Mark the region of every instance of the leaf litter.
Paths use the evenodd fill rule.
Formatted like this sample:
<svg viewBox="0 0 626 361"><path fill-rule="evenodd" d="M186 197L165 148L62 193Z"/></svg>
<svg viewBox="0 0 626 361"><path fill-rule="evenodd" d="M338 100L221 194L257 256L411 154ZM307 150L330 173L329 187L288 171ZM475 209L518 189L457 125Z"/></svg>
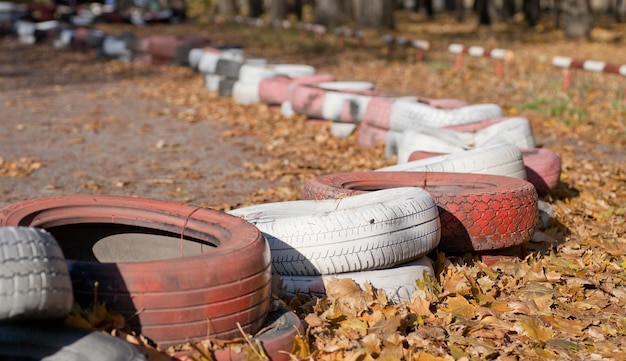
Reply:
<svg viewBox="0 0 626 361"><path fill-rule="evenodd" d="M305 41L294 45L295 37L283 36L280 43L292 42L289 52L267 40L277 36L274 29L246 35L239 28L226 26L209 35L210 25L191 31L205 33L217 43L240 42L249 53L279 62L306 63L344 79L374 81L378 89L393 95L417 95L463 99L471 103L492 102L500 104L508 115L526 116L531 122L539 145L555 150L562 158L561 185L545 198L556 214L541 231L556 241L524 245L524 257L504 257L489 266L472 255L450 257L438 252L430 255L436 262L436 278L416 282L418 289L408 302L394 303L369 284L363 289L350 280L333 280L328 283L326 297L284 296L275 301L288 306L308 324L306 334L297 337L290 357L303 360L619 360L626 359L626 227L626 166L624 162L626 143L626 105L620 102L624 84L617 77L580 73L575 75L576 86L567 90L560 88L561 74L550 67L551 56L574 54L583 57L626 63L626 58L619 58L621 44L566 41L558 31L528 31L528 40L516 29L498 34L517 55L500 79L493 75L492 63L485 59L467 59L463 72L457 73L443 45L451 39L429 26L410 25L421 35L432 37L435 45L424 63L384 59L384 50L349 48L341 53L334 50L331 42L321 45ZM221 126L221 138L234 141L244 135L260 139L265 146L249 149L261 160L244 163L245 172L234 175L241 179L263 178L276 185L251 193L247 204L299 199L303 183L323 173L370 170L395 163L395 159L385 159L383 145L365 149L358 146L355 133L343 139L330 136L328 122L311 121L300 115L287 118L265 104L243 106L203 90L201 77L188 69L163 66L164 72L155 72L145 65L112 62L107 66L113 76L143 73L150 75L136 79L146 98L163 100L163 113L181 122L208 122ZM0 176L25 177L43 166L34 159L0 160ZM491 29L468 27L472 30L453 39L491 47L498 45ZM190 359L210 359L211 347L223 347L223 342L183 345L193 348ZM145 34L153 31L189 34L189 25L137 29ZM114 317L106 331L118 334L126 329L124 321ZM68 322L86 322L97 328L95 320L78 312ZM226 210L243 205L225 202L203 206ZM190 166L177 176L202 179ZM263 359L264 354L248 350L248 359ZM97 303L92 313L110 319ZM244 336L239 345L248 345Z"/></svg>

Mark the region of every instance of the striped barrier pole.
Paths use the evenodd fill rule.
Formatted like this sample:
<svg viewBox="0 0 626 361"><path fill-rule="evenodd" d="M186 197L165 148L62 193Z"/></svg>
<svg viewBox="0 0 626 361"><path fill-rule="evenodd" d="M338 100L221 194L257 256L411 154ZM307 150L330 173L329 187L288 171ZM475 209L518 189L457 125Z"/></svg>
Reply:
<svg viewBox="0 0 626 361"><path fill-rule="evenodd" d="M386 34L382 36L383 41L388 45L387 55L388 59L391 58L394 52L397 44L405 49L410 45L411 47L415 49L415 60L419 62L423 60L423 52L430 48L430 44L428 41L417 39L413 40L409 40L404 37L395 37L389 34Z"/></svg>
<svg viewBox="0 0 626 361"><path fill-rule="evenodd" d="M513 59L513 52L509 50L496 48L494 49L488 49L477 46L466 46L459 44L451 44L448 49L450 53L456 54L456 67L457 71L461 71L463 64L463 55L466 54L475 57L488 57L496 60L495 65L495 74L499 77L503 75L503 70L504 62Z"/></svg>
<svg viewBox="0 0 626 361"><path fill-rule="evenodd" d="M360 49L364 48L364 37L362 31L340 28L335 28L334 33L337 37L337 50L343 50L345 46L345 38L354 38L358 40L358 46Z"/></svg>
<svg viewBox="0 0 626 361"><path fill-rule="evenodd" d="M579 69L599 73L609 73L621 75L626 77L626 65L613 64L595 60L582 60L559 56L555 56L552 61L553 66L563 68L563 87L566 89L570 87L572 74L571 69ZM626 104L626 90L624 91L623 100L624 104Z"/></svg>

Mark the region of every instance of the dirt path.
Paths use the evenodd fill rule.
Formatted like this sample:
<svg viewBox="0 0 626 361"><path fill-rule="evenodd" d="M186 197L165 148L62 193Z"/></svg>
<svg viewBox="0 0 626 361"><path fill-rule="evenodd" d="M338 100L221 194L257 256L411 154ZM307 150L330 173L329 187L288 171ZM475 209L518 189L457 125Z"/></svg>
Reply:
<svg viewBox="0 0 626 361"><path fill-rule="evenodd" d="M10 39L0 39L0 111L2 122L0 130L0 159L4 159L4 168L15 168L16 176L0 176L0 206L20 200L65 194L108 194L147 197L179 201L208 206L226 203L243 203L251 192L266 185L262 180L235 181L233 175L242 171L241 164L252 156L249 150L258 145L257 141L244 137L226 143L218 137L222 127L206 122L187 122L176 119L171 106L165 108L162 103L142 96L142 92L153 83L165 80L157 70L134 71L128 76L128 69L115 62L96 61L92 55L78 52L58 51L46 45L36 46L20 45Z"/></svg>

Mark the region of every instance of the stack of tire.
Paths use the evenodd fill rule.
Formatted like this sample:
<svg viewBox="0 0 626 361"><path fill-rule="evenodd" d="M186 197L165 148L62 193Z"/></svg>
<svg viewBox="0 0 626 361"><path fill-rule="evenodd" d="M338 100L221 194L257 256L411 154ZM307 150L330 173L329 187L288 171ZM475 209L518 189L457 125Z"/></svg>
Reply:
<svg viewBox="0 0 626 361"><path fill-rule="evenodd" d="M334 278L351 278L364 287L366 281L394 301L409 301L416 288L416 280L434 276L432 262L425 256L436 248L440 242L441 229L439 211L431 194L420 188L407 186L373 192L340 199L305 200L259 204L232 210L228 213L250 222L263 232L270 246L273 269L281 277L286 293L293 294L298 292L314 295L324 295L327 282Z"/></svg>
<svg viewBox="0 0 626 361"><path fill-rule="evenodd" d="M99 360L124 361L147 360L132 344L104 333L65 326L62 321L71 311L74 300L72 290L72 284L63 253L55 239L50 233L42 229L30 227L0 227L0 358L5 359L62 361L67 360Z"/></svg>
<svg viewBox="0 0 626 361"><path fill-rule="evenodd" d="M295 335L303 331L299 318L294 313L282 308L272 309L270 304L272 275L270 253L267 242L258 229L247 222L220 211L160 200L118 196L88 196L74 195L36 199L10 204L0 210L1 254L0 295L7 319L30 315L63 317L75 302L85 310L96 300L125 317L132 329L153 341L161 349L207 338L227 340L240 337L242 332L253 335L264 329L256 338L273 360L285 360L289 358L282 352L291 350ZM226 348L214 351L215 360L245 359L245 354L233 349ZM0 345L16 341L9 333L20 328L15 323L1 323L1 329L8 331L0 339ZM22 346L2 346L0 353L28 352ZM34 235L22 233L12 234L11 227L30 227ZM43 345L40 339L24 337L20 344ZM30 304L31 312L22 305L27 300ZM35 299L37 293L41 294L41 299Z"/></svg>

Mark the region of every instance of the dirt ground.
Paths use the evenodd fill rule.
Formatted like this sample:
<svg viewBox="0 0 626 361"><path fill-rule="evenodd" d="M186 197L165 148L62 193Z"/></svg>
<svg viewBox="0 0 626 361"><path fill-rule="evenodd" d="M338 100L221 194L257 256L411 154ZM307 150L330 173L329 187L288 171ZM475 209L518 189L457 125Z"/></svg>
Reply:
<svg viewBox="0 0 626 361"><path fill-rule="evenodd" d="M249 137L231 138L226 142L217 138L224 127L214 122L189 122L174 120L168 112L175 110L176 105L165 108L162 103L143 95L145 89L168 79L161 71L144 67L98 60L90 53L57 50L48 45L23 45L10 38L0 39L0 111L2 122L0 133L0 157L8 168L13 168L17 176L0 176L0 205L27 199L66 194L89 194L94 193L148 197L200 204L239 203L245 201L251 191L266 185L263 180L239 182L232 175L242 170L242 162L251 160L250 148L259 146L259 142ZM182 85L186 79L175 79Z"/></svg>

